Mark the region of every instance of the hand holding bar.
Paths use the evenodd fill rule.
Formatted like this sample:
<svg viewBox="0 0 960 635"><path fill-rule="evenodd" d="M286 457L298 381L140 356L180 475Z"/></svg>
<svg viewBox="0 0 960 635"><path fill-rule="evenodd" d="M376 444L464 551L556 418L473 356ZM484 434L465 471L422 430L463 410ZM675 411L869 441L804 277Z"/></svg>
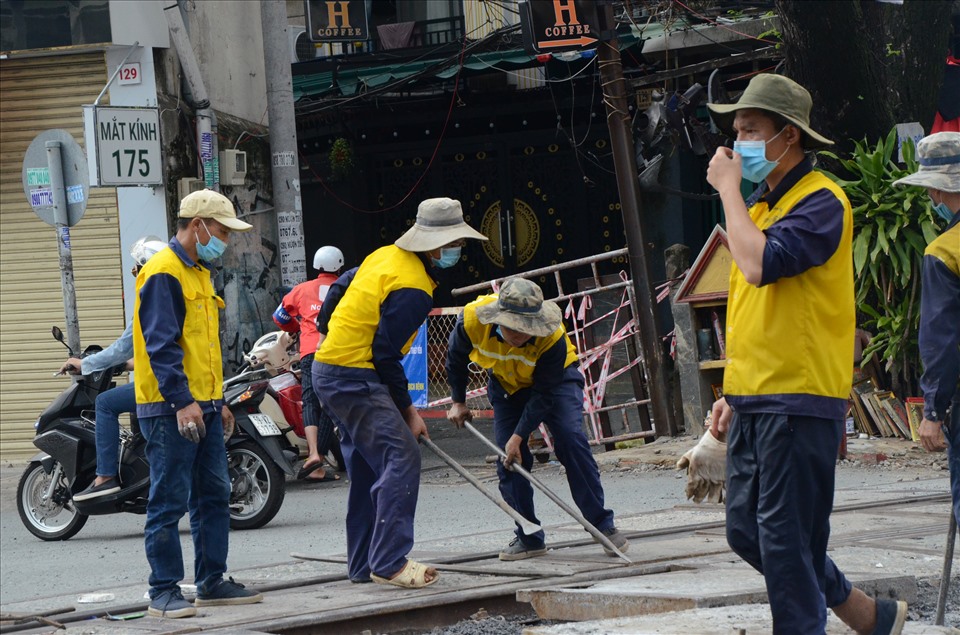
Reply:
<svg viewBox="0 0 960 635"><path fill-rule="evenodd" d="M528 520L511 507L501 498L489 491L478 479L426 437L422 435L418 440L431 450L440 458L505 512L520 526L524 534L531 535L542 530L541 526Z"/></svg>
<svg viewBox="0 0 960 635"><path fill-rule="evenodd" d="M517 463L512 463L507 469L515 471L526 479L533 485L539 489L561 508L576 520L599 542L608 550L612 552L631 565L631 560L626 556L611 542L609 538L583 517L580 513L565 502L537 478ZM468 421L464 421L462 425L494 451L503 460L506 456L505 452L481 433Z"/></svg>

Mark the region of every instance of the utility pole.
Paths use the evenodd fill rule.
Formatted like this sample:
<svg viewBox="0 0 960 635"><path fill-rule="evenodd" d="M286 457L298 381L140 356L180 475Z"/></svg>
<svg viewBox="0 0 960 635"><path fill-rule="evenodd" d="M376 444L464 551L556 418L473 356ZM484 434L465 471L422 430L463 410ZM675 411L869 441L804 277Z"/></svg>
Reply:
<svg viewBox="0 0 960 635"><path fill-rule="evenodd" d="M677 431L669 398L667 384L663 369L663 357L660 342L654 290L649 277L649 261L642 230L642 214L638 176L633 140L630 128L625 86L617 37L613 3L607 0L600 5L601 40L598 45L598 63L616 174L629 256L629 262L637 313L637 319L643 358L647 369L649 390L656 434L667 437Z"/></svg>
<svg viewBox="0 0 960 635"><path fill-rule="evenodd" d="M295 120L293 102L291 63L289 57L285 0L261 0L261 13L272 169L273 199L277 220L282 286L291 287L306 280L306 262Z"/></svg>

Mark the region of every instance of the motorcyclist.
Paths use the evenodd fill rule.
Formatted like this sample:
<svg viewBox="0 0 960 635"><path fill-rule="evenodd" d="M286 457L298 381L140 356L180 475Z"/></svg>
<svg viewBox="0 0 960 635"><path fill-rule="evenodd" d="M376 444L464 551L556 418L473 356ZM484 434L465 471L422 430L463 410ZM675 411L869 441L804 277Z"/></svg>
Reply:
<svg viewBox="0 0 960 635"><path fill-rule="evenodd" d="M319 271L318 278L297 285L285 295L273 315L274 322L283 330L290 333L300 333L300 363L304 432L308 448L308 455L296 478L323 481L340 480L336 474L328 475L323 467L323 458L329 450L334 438L333 421L322 409L312 385L311 368L314 355L325 335L318 332L316 321L330 286L335 282L344 263L344 258L340 249L330 245L319 248L314 256L313 267Z"/></svg>

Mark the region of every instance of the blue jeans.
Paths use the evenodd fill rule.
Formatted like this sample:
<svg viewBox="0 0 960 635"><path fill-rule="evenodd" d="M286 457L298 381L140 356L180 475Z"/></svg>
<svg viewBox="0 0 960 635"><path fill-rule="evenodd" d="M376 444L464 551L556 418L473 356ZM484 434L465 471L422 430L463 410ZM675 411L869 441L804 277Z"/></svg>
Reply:
<svg viewBox="0 0 960 635"><path fill-rule="evenodd" d="M778 635L787 634L807 635L825 632L827 607L835 607L847 600L852 587L826 553L830 531L829 518L833 503L836 460L841 438L842 422L823 418L766 414L735 414L728 430L726 529L728 543L735 552L764 576L773 620L773 632Z"/></svg>
<svg viewBox="0 0 960 635"><path fill-rule="evenodd" d="M334 424L331 418L322 408L313 386L312 374L313 353L301 358L300 369L301 374L302 406L303 427L314 426L318 428L317 450L320 456L325 456L329 451L333 440L334 430Z"/></svg>
<svg viewBox="0 0 960 635"><path fill-rule="evenodd" d="M960 523L960 396L955 396L951 406L951 412L948 425L943 426L948 445L948 461L950 474L953 511L958 523Z"/></svg>
<svg viewBox="0 0 960 635"><path fill-rule="evenodd" d="M419 445L392 399L386 386L379 383L325 377L314 374L314 387L323 404L338 421L341 447L350 482L346 522L348 549L348 573L351 580L367 580L371 573L388 578L402 569L414 544L414 518L418 499L421 463L421 454Z"/></svg>
<svg viewBox="0 0 960 635"><path fill-rule="evenodd" d="M136 412L135 386L133 381L106 391L97 396L95 402L95 417L96 423L95 436L97 463L97 476L106 477L117 477L119 462L119 414Z"/></svg>
<svg viewBox="0 0 960 635"><path fill-rule="evenodd" d="M144 532L146 555L151 568L149 581L151 598L177 588L184 575L178 524L184 513L191 509L190 525L194 548L195 582L201 595L208 592L219 583L225 573L228 548L230 486L220 410L203 414L206 434L197 445L179 435L176 416L149 417L140 419L141 430L147 441L146 452L149 463L151 484Z"/></svg>
<svg viewBox="0 0 960 635"><path fill-rule="evenodd" d="M563 380L553 391L553 406L544 419L552 437L557 458L565 468L569 488L574 501L584 517L600 531L606 531L614 527L614 513L604 507L604 494L597 465L583 429L583 378L576 365L566 368ZM520 390L509 397L494 379L488 387L488 397L494 409L495 441L503 449L514 432L532 393L530 388ZM498 462L499 489L505 501L513 508L530 521L539 524L534 508L532 487L529 481L515 472L507 470ZM514 533L526 547L537 549L544 547L544 531L527 536L518 525ZM532 468L533 458L525 438L521 444L521 464L528 471Z"/></svg>

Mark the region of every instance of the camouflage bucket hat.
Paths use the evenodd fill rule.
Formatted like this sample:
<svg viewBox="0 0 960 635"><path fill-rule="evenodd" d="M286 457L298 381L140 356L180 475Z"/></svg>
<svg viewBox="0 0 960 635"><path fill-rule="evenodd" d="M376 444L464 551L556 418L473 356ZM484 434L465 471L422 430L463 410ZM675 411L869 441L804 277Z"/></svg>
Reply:
<svg viewBox="0 0 960 635"><path fill-rule="evenodd" d="M522 278L515 277L507 280L500 289L497 301L478 307L476 311L478 320L484 324L496 324L526 334L539 337L550 336L562 323L562 311L556 303L544 300L541 288L533 282Z"/></svg>
<svg viewBox="0 0 960 635"><path fill-rule="evenodd" d="M896 181L893 185L909 185L932 188L945 192L955 193L960 192L960 132L938 132L921 139L917 146L917 159L919 167L917 172Z"/></svg>

